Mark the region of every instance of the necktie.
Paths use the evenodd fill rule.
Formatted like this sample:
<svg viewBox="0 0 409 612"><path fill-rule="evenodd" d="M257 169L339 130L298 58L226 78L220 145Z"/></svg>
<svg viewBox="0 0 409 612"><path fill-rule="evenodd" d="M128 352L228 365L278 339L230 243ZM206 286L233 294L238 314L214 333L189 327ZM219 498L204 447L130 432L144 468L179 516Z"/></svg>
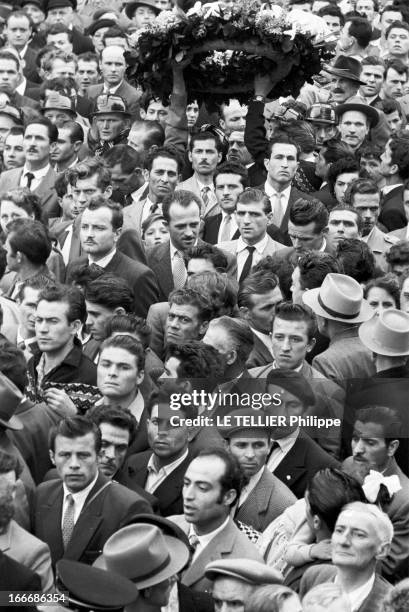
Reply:
<svg viewBox="0 0 409 612"><path fill-rule="evenodd" d="M26 185L29 190L31 187L32 182L34 179L34 174L30 172L27 172L25 175L26 181L27 179L27 183Z"/></svg>
<svg viewBox="0 0 409 612"><path fill-rule="evenodd" d="M200 543L198 538L196 534L195 533L191 533L188 537L192 556L194 555L199 544Z"/></svg>
<svg viewBox="0 0 409 612"><path fill-rule="evenodd" d="M231 230L232 216L229 214L224 217L223 221L223 225L221 233L220 242L230 241Z"/></svg>
<svg viewBox="0 0 409 612"><path fill-rule="evenodd" d="M187 273L184 261L182 254L178 251L176 251L173 261L173 272L174 288L177 289L184 287L186 281Z"/></svg>
<svg viewBox="0 0 409 612"><path fill-rule="evenodd" d="M245 262L239 279L239 283L242 283L243 281L248 275L251 269L253 262L253 255L255 250L255 246L247 246L248 254L247 258Z"/></svg>
<svg viewBox="0 0 409 612"><path fill-rule="evenodd" d="M159 203L155 203L151 205L150 210L150 214L155 214L153 213L159 212Z"/></svg>
<svg viewBox="0 0 409 612"><path fill-rule="evenodd" d="M204 204L203 214L205 214L210 200L210 187L206 186L208 187L204 187L201 191L201 194L202 200Z"/></svg>
<svg viewBox="0 0 409 612"><path fill-rule="evenodd" d="M72 494L68 494L66 499L67 505L63 520L62 529L62 535L64 546L65 550L71 538L74 527L75 503L74 499Z"/></svg>
<svg viewBox="0 0 409 612"><path fill-rule="evenodd" d="M275 202L273 212L273 217L274 223L279 227L281 223L284 215L283 204L283 199L284 195L281 193L276 193L275 196Z"/></svg>

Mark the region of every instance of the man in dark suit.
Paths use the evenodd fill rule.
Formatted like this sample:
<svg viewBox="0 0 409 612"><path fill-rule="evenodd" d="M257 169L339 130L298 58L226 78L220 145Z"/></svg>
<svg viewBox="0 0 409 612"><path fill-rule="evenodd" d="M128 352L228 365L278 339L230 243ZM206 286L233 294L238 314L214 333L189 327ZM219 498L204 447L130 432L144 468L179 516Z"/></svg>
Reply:
<svg viewBox="0 0 409 612"><path fill-rule="evenodd" d="M383 188L383 197L378 222L386 227L388 231L396 230L407 226L407 221L403 204L403 183L409 176L409 142L406 138L395 135L392 136L385 146L385 150L382 154L380 171L386 179L386 187Z"/></svg>
<svg viewBox="0 0 409 612"><path fill-rule="evenodd" d="M323 582L337 582L346 594L352 609L361 612L383 612L383 600L391 589L391 585L382 578L375 571L378 562L385 557L389 549L393 534L393 526L387 515L380 510L376 505L359 502L352 502L344 507L338 517L331 541L333 565L319 565L308 569L301 580L300 595L304 596L312 587ZM354 533L363 534L360 539L353 536Z"/></svg>
<svg viewBox="0 0 409 612"><path fill-rule="evenodd" d="M98 473L98 454L100 450L100 432L96 425L83 417L78 416L62 420L53 430L50 437L51 445L51 457L61 480L51 480L40 485L36 491L33 518L33 533L49 545L54 565L61 558L92 564L100 554L107 539L120 528L132 521L133 516L142 512L151 512L150 504L138 495Z"/></svg>
<svg viewBox="0 0 409 612"><path fill-rule="evenodd" d="M162 208L163 215L168 223L170 240L150 248L146 252L148 264L155 274L158 281L160 293L158 301L167 301L172 290L182 288L187 280L187 271L185 263L185 256L189 248L198 245L205 244L198 238L200 222L201 199L192 192L183 190L179 190L164 200ZM233 275L236 268L235 258L230 254L225 252L228 261L227 274Z"/></svg>
<svg viewBox="0 0 409 612"><path fill-rule="evenodd" d="M315 396L308 381L297 372L283 369L274 369L269 372L266 380L267 392L272 398L272 404L265 409L268 414L285 417L286 425L273 428L272 435L273 445L267 463L267 467L290 488L297 498L303 497L310 478L320 469L328 467L339 467L339 463L328 454L301 429L299 420L290 425L290 417L296 416L300 419L304 416L308 408L315 404Z"/></svg>
<svg viewBox="0 0 409 612"><path fill-rule="evenodd" d="M124 474L122 481L125 486L135 483L142 487L149 493L155 496L159 503L159 511L162 516L167 516L184 512L182 494L184 474L191 460L188 446L191 433L184 420L192 417L193 406L182 407L178 410L174 410L169 407L169 401L166 397L166 404L163 403L164 396L160 394L156 403L148 405L149 417L147 423L148 439L151 450L136 454L129 457L123 470ZM177 419L179 423L177 427L172 424L172 419Z"/></svg>
<svg viewBox="0 0 409 612"><path fill-rule="evenodd" d="M117 275L126 280L132 289L135 298L134 313L145 318L150 305L158 301L159 293L155 277L152 271L145 265L128 257L117 250L117 243L119 239L123 222L122 210L119 204L112 202L101 195L93 198L82 214L80 234L82 248L88 255L89 264L93 263L109 272ZM80 263L88 261L84 256L70 262L67 271L67 280L70 281L74 267Z"/></svg>
<svg viewBox="0 0 409 612"><path fill-rule="evenodd" d="M7 17L5 32L7 40L7 44L17 50L21 59L23 60L23 75L29 80L35 83L41 82L38 72L38 68L35 61L36 53L28 44L32 34L32 23L28 15L21 11L15 11Z"/></svg>
<svg viewBox="0 0 409 612"><path fill-rule="evenodd" d="M113 46L105 47L102 52L101 59L101 71L103 79L103 83L89 86L86 96L95 101L99 95L103 93L114 93L125 101L130 114L133 118L137 118L139 110L139 105L140 95L135 88L125 81L125 76L126 64L124 56L124 48L115 45Z"/></svg>
<svg viewBox="0 0 409 612"><path fill-rule="evenodd" d="M94 47L92 41L88 36L84 36L76 27L73 27L73 20L77 6L77 0L48 0L46 4L47 24L54 25L60 22L72 31L72 39L73 53L79 55L88 51L94 52Z"/></svg>
<svg viewBox="0 0 409 612"><path fill-rule="evenodd" d="M43 214L47 217L55 217L61 214L54 185L57 176L50 164L50 152L52 145L58 140L58 129L45 118L36 118L28 122L25 127L23 147L26 157L25 166L2 172L0 179L0 193L19 187L27 187L39 196Z"/></svg>

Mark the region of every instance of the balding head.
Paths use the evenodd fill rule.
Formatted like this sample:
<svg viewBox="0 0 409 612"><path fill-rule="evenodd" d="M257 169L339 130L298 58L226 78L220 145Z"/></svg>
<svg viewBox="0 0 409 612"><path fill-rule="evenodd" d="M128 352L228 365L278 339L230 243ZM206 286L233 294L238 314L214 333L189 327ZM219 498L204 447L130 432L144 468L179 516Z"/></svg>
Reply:
<svg viewBox="0 0 409 612"><path fill-rule="evenodd" d="M120 84L125 76L126 62L124 56L124 49L116 44L103 49L101 56L101 70L104 81L109 87L114 87Z"/></svg>

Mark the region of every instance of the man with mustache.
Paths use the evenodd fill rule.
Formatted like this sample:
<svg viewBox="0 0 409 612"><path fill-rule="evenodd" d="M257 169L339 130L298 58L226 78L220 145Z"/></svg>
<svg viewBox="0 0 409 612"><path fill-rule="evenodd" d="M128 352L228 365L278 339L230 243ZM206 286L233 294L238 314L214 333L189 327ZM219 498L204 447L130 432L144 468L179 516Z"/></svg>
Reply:
<svg viewBox="0 0 409 612"><path fill-rule="evenodd" d="M60 215L60 210L54 185L57 176L50 163L50 156L58 137L58 128L45 118L36 118L27 122L24 132L23 146L26 159L23 168L15 168L2 173L0 180L0 193L19 187L27 187L40 197L43 213L48 217L56 217Z"/></svg>

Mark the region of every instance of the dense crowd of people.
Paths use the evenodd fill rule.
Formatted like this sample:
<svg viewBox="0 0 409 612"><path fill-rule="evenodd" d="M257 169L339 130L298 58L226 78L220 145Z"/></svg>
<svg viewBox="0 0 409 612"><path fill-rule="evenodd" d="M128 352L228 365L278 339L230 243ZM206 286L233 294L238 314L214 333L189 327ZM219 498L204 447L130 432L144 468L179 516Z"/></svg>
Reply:
<svg viewBox="0 0 409 612"><path fill-rule="evenodd" d="M228 95L215 112L209 96L192 97L184 62L168 60L174 88L166 100L130 76L130 57L139 35L170 10L181 19L195 3L170 0L6 0L0 8L0 605L11 609L16 603L31 611L50 607L135 612L403 612L409 611L409 8L404 0L260 0L260 10L304 11L321 19L333 56L295 98L274 97L275 74L255 74L247 101ZM235 5L234 0L208 4L209 12Z"/></svg>

